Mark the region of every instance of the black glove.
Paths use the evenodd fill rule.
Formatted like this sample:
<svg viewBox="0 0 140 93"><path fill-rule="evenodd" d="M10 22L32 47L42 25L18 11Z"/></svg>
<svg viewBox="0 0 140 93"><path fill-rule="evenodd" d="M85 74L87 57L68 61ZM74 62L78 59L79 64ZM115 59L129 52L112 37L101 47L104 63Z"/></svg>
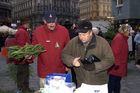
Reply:
<svg viewBox="0 0 140 93"><path fill-rule="evenodd" d="M96 56L92 54L92 55L89 56L82 59L80 59L81 63L86 64L91 64L95 62L100 62L100 59L96 57Z"/></svg>
<svg viewBox="0 0 140 93"><path fill-rule="evenodd" d="M91 71L95 70L95 66L94 62L100 62L100 59L96 57L96 56L92 54L92 55L89 56L81 59L80 60L83 65L83 68L86 70Z"/></svg>

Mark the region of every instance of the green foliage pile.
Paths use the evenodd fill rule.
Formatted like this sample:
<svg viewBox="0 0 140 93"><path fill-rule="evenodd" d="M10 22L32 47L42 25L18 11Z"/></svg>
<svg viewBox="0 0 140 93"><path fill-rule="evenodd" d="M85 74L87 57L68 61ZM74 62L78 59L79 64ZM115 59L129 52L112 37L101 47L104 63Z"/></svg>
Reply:
<svg viewBox="0 0 140 93"><path fill-rule="evenodd" d="M45 51L44 47L39 44L35 45L31 45L27 44L23 47L18 46L14 46L8 47L8 57L11 58L18 60L23 59L24 59L26 55L32 55L36 57L40 54L40 53Z"/></svg>

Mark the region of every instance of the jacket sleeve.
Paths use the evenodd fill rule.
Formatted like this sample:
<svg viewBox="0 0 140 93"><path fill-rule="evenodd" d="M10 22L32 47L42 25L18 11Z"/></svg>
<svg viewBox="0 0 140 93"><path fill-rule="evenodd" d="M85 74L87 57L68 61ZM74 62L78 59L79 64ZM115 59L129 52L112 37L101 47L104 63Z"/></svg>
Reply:
<svg viewBox="0 0 140 93"><path fill-rule="evenodd" d="M95 72L97 73L108 69L112 66L114 62L114 58L112 50L109 44L106 40L102 40L104 41L101 43L104 43L100 45L102 45L101 49L102 47L101 52L102 57L100 58L101 62L96 62L95 65Z"/></svg>
<svg viewBox="0 0 140 93"><path fill-rule="evenodd" d="M122 48L123 46L123 42L122 38L116 38L114 39L113 40L111 46L115 59L115 65L119 65L118 66L120 65L120 59L121 61L120 56L122 50L123 52Z"/></svg>
<svg viewBox="0 0 140 93"><path fill-rule="evenodd" d="M72 43L71 41L69 42L68 43L63 50L62 53L61 58L62 56L63 63L69 67L72 67L73 66L72 63L74 59L74 58L71 53L72 51L72 46L73 48Z"/></svg>

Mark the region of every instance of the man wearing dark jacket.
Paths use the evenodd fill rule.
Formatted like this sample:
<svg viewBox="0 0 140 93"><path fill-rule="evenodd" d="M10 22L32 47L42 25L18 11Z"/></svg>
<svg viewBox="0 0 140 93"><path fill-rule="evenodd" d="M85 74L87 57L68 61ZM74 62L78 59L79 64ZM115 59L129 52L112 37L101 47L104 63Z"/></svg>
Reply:
<svg viewBox="0 0 140 93"><path fill-rule="evenodd" d="M105 87L106 90L102 90L98 93L107 93L107 69L112 66L114 59L112 51L110 46L106 40L104 38L94 35L92 30L92 26L91 22L87 20L83 20L78 24L77 33L78 31L78 36L74 38L67 44L62 53L62 59L64 63L65 64L69 67L72 67L74 70L76 74L77 84L79 88L82 84L94 85L92 86L101 85L105 85L106 89ZM98 58L98 60L94 60L97 58ZM101 92L101 91L105 91L106 92ZM82 93L84 92L79 92ZM89 58L90 57L92 58ZM87 90L88 92L88 89Z"/></svg>

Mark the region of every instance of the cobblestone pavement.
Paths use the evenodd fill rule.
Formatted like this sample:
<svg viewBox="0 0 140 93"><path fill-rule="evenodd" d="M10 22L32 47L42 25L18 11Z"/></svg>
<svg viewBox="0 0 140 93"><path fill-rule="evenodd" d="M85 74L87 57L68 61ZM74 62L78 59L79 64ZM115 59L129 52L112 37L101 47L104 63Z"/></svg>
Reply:
<svg viewBox="0 0 140 93"><path fill-rule="evenodd" d="M128 65L128 76L124 78L123 78L122 83L122 87L121 91L122 89L121 93L140 93L140 86L139 88L140 84L140 68L138 68L134 65L134 61L131 61Z"/></svg>
<svg viewBox="0 0 140 93"><path fill-rule="evenodd" d="M16 84L9 76L8 71L8 64L6 64L6 60L0 56L0 89L5 90L16 90L17 89ZM30 65L30 67L32 70L33 72L31 77L30 75L30 88L36 90L40 89L39 88L38 82L40 81L38 81L39 79L37 75L36 69L37 65L36 67L36 62L34 62L34 63Z"/></svg>
<svg viewBox="0 0 140 93"><path fill-rule="evenodd" d="M128 65L128 76L124 78L123 78L122 82L122 86L121 93L140 93L140 87L139 89L140 83L140 69L136 68L134 64L134 61L131 61ZM4 58L0 57L0 89L7 90L16 90L16 85L13 80L12 80L9 78L7 66L9 66L6 63ZM39 80L36 73L36 62L35 62L31 65L31 69L33 69L33 74L30 78L30 88L35 89L33 90L38 90L39 88L38 84L38 80Z"/></svg>

